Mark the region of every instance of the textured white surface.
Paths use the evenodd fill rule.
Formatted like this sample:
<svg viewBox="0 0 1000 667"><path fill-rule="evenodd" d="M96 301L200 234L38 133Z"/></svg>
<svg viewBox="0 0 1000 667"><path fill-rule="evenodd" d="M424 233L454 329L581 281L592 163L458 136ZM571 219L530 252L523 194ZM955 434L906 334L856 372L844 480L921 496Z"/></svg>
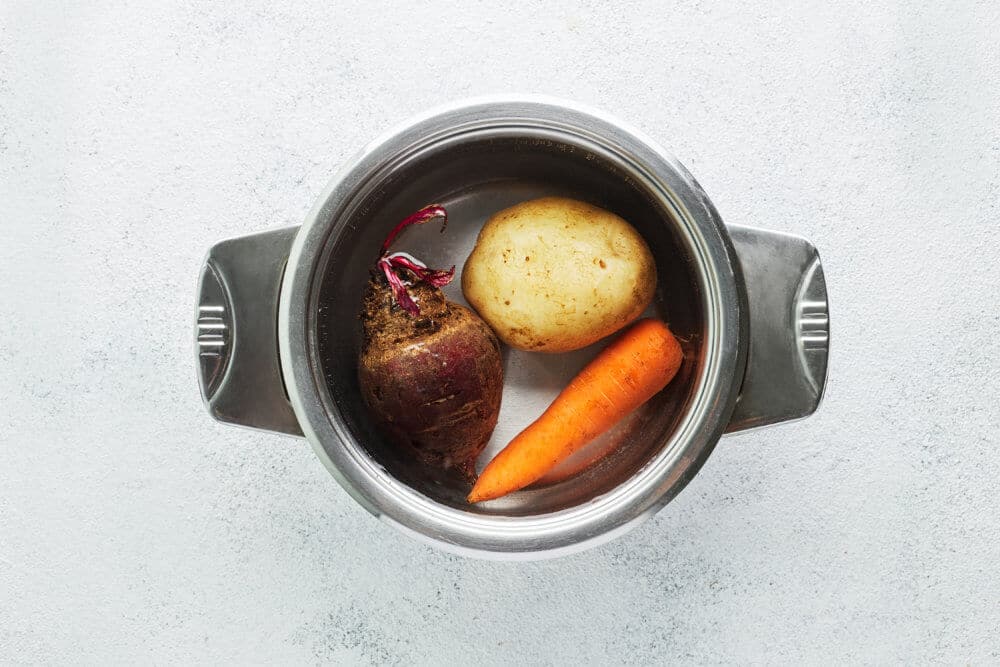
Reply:
<svg viewBox="0 0 1000 667"><path fill-rule="evenodd" d="M1000 661L1000 413L998 391L1000 159L1000 20L996 3L778 2L740 3L549 3L544 11L483 4L249 3L45 3L7 0L0 10L0 662L399 662L535 663ZM821 248L831 293L834 345L826 403L810 420L725 440L693 483L649 524L610 545L571 558L531 564L480 563L431 551L372 519L339 488L303 442L216 425L202 409L193 371L191 329L195 278L205 249L219 238L300 221L339 162L385 127L440 100L513 90L554 94L601 107L641 127L679 156L705 186L726 220L802 233Z"/></svg>

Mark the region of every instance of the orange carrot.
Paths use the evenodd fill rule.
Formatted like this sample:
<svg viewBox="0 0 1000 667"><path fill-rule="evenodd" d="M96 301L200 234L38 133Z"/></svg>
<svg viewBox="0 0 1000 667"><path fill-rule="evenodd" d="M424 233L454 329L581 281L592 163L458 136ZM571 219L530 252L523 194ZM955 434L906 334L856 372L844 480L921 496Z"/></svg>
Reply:
<svg viewBox="0 0 1000 667"><path fill-rule="evenodd" d="M657 319L643 319L636 323L588 364L557 397L545 412L511 441L487 466L476 482L467 500L472 503L498 498L535 482L558 463L601 434L664 388L676 374L682 360L682 348L665 323Z"/></svg>

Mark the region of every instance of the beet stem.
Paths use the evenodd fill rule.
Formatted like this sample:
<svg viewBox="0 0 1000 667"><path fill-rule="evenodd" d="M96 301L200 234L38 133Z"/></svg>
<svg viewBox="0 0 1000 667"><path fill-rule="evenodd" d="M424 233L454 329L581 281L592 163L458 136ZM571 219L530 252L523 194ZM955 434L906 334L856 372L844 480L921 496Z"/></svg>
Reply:
<svg viewBox="0 0 1000 667"><path fill-rule="evenodd" d="M437 218L442 218L442 232L447 224L447 211L442 205L432 204L421 209L402 220L389 234L384 241L381 250L381 254L385 255L393 242L400 232L407 227L416 224L423 224Z"/></svg>
<svg viewBox="0 0 1000 667"><path fill-rule="evenodd" d="M405 253L389 253L389 248L396 238L405 228L415 224L422 224L440 218L443 231L447 223L447 210L442 206L435 204L425 207L407 217L394 228L385 239L377 265L385 275L397 304L405 311L413 316L418 316L420 312L419 307L409 294L407 288L407 282L397 273L397 269L404 269L414 275L418 281L422 281L439 288L451 282L455 273L454 265L447 271L429 268L420 261Z"/></svg>
<svg viewBox="0 0 1000 667"><path fill-rule="evenodd" d="M394 267L400 267L408 270L417 276L418 279L428 283L436 287L441 287L450 283L454 276L456 267L454 265L448 270L430 269L421 263L414 262L408 257L398 254L392 254L383 258L387 261Z"/></svg>

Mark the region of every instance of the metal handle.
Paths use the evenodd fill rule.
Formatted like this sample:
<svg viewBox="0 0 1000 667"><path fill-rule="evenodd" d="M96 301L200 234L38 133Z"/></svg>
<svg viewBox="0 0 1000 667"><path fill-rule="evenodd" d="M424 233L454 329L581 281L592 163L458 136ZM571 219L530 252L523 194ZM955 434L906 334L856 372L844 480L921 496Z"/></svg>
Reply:
<svg viewBox="0 0 1000 667"><path fill-rule="evenodd" d="M277 309L282 276L298 227L289 227L221 241L209 250L200 278L196 329L199 378L203 398L211 415L219 421L300 436L302 432L289 402L282 380L277 339Z"/></svg>
<svg viewBox="0 0 1000 667"><path fill-rule="evenodd" d="M729 230L741 264L747 288L750 320L748 360L740 395L726 432L733 432L805 417L817 410L826 384L829 343L829 317L825 279L818 252L807 240L797 236L742 226L730 226Z"/></svg>

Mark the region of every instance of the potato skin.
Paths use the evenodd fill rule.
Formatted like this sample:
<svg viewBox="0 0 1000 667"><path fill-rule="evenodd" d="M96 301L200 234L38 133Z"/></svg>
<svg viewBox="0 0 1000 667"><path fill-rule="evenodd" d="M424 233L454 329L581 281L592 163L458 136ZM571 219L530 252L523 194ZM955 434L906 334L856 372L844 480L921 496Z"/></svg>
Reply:
<svg viewBox="0 0 1000 667"><path fill-rule="evenodd" d="M583 202L562 197L548 197L524 202L494 214L484 226L463 269L462 286L466 299L505 343L519 349L554 353L580 349L614 332L638 318L652 301L656 284L656 267L651 251L639 233L618 215Z"/></svg>

